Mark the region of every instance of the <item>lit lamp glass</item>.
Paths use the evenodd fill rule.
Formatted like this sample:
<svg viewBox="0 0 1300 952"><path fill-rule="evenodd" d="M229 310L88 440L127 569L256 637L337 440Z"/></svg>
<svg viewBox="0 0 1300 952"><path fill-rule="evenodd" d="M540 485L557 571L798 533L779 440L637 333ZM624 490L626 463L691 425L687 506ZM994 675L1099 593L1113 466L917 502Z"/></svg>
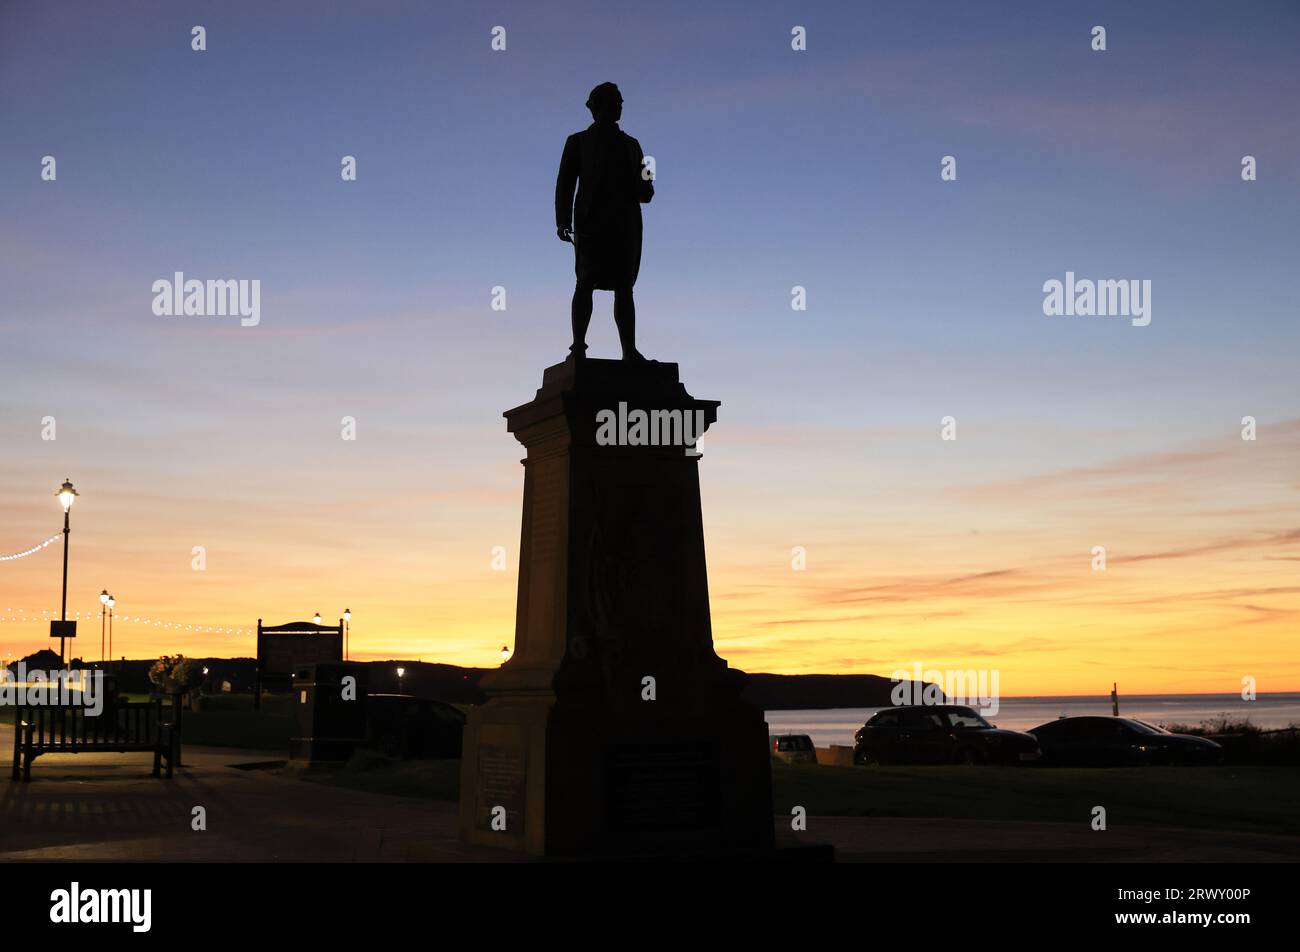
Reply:
<svg viewBox="0 0 1300 952"><path fill-rule="evenodd" d="M75 489L69 480L65 479L61 487L56 494L65 512L69 510L74 500L79 494Z"/></svg>

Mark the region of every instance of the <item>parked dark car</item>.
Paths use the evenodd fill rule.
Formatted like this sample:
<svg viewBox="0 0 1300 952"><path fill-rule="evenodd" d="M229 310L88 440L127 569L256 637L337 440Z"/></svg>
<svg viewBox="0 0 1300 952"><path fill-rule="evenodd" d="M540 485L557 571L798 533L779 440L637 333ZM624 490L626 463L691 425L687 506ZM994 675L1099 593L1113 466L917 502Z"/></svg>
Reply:
<svg viewBox="0 0 1300 952"><path fill-rule="evenodd" d="M1037 740L1031 734L995 728L969 707L950 705L897 706L878 712L855 735L854 763L861 765L884 764L1016 764L1036 761L1040 757Z"/></svg>
<svg viewBox="0 0 1300 952"><path fill-rule="evenodd" d="M771 749L773 758L789 764L817 764L816 749L810 736L806 734L784 734L770 736Z"/></svg>
<svg viewBox="0 0 1300 952"><path fill-rule="evenodd" d="M435 700L395 694L370 694L366 699L366 710L368 745L390 756L405 758L458 758L461 754L465 715L454 706Z"/></svg>
<svg viewBox="0 0 1300 952"><path fill-rule="evenodd" d="M1030 731L1038 740L1045 764L1072 766L1132 766L1158 764L1198 765L1221 762L1223 753L1220 745L1206 738L1171 733L1162 728L1137 719L1109 716L1077 716L1062 718L1042 725Z"/></svg>

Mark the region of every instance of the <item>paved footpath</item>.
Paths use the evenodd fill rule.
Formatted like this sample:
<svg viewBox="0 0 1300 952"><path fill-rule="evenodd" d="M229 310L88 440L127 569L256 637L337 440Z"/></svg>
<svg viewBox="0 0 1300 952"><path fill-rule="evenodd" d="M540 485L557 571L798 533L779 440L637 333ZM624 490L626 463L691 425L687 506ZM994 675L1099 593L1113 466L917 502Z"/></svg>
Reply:
<svg viewBox="0 0 1300 952"><path fill-rule="evenodd" d="M456 838L456 804L355 791L301 780L277 771L238 769L232 766L280 759L273 752L186 747L185 764L170 781L150 776L151 755L82 754L41 756L34 764L30 784L9 781L12 728L0 724L0 752L4 755L0 786L0 862L35 860L111 861L436 862L518 861L512 852L463 847ZM1201 861L1300 861L1300 838L1157 828L1092 831L1084 824L885 818L811 817L806 838L834 844L840 861L895 862L942 861L1118 862ZM206 807L207 831L191 830L192 808Z"/></svg>
<svg viewBox="0 0 1300 952"><path fill-rule="evenodd" d="M273 771L236 769L233 765L284 759L272 752L186 746L183 766L171 780L151 777L151 754L46 754L33 763L30 783L11 782L7 755L0 781L0 860L332 862L417 861L511 861L512 852L462 848L456 837L456 804L355 791L302 780ZM12 728L0 724L0 753L12 754ZM206 808L206 832L191 829L193 807Z"/></svg>

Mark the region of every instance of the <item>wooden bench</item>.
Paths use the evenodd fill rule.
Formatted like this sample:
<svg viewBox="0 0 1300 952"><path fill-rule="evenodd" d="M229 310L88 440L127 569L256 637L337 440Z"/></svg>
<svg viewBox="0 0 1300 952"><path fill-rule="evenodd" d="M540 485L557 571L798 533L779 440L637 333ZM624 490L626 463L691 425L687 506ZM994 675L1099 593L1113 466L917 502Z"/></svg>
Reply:
<svg viewBox="0 0 1300 952"><path fill-rule="evenodd" d="M165 710L162 697L143 702L109 702L98 716L90 716L84 706L21 706L16 712L12 780L30 781L31 763L42 754L53 753L112 752L118 753L145 752L154 754L152 776L159 776L165 761L165 777L171 778L180 757L179 696L174 696Z"/></svg>

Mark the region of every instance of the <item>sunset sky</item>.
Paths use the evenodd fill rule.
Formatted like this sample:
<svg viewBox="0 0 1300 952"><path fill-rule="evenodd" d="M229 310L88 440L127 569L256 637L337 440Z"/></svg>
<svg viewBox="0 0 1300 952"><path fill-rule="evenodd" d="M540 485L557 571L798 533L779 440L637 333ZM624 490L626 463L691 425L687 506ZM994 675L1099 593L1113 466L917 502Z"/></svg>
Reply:
<svg viewBox="0 0 1300 952"><path fill-rule="evenodd" d="M253 655L252 627L353 611L353 656L493 665L512 640L523 468L500 412L527 401L568 347L573 251L554 237L553 180L565 137L591 121L582 104L593 85L613 80L626 98L622 125L657 161L637 297L642 351L678 364L691 393L723 402L700 463L715 639L720 655L747 671L887 674L910 667L998 669L1003 695L1200 692L1300 690L1300 258L1300 9L1290 3L1089 3L1070 13L1041 4L817 3L593 5L562 22L537 3L11 3L0 16L0 555L25 550L62 528L54 492L65 476L75 482L69 608L83 616L75 654L98 658L100 589L117 596L116 654ZM60 551L0 563L0 656L17 657L50 643L41 612L59 607ZM152 283L179 270L188 277L260 279L262 319L154 316ZM1152 281L1152 320L1044 316L1042 283L1066 275ZM608 295L597 294L592 355L618 354ZM1242 182L1241 156L1256 156L1259 181ZM340 180L341 156L357 157L358 181ZM1107 26L1108 50L1089 49L1094 24ZM192 25L207 27L207 51L190 50ZM957 157L957 181L940 181L942 156ZM793 25L807 27L808 50L790 50ZM807 287L807 311L790 309L792 286ZM956 417L957 440L940 440L941 417ZM507 27L507 51L489 49L496 24ZM40 180L44 155L57 158L57 181ZM1243 416L1258 420L1258 439L1241 439ZM357 440L341 439L342 417L356 417ZM193 546L206 547L207 571L192 570ZM506 287L507 310L490 309L495 285ZM1093 571L1093 546L1107 548L1107 570ZM507 571L491 569L496 545L508 550ZM794 546L807 549L806 571L791 569ZM162 624L240 629L206 634Z"/></svg>

